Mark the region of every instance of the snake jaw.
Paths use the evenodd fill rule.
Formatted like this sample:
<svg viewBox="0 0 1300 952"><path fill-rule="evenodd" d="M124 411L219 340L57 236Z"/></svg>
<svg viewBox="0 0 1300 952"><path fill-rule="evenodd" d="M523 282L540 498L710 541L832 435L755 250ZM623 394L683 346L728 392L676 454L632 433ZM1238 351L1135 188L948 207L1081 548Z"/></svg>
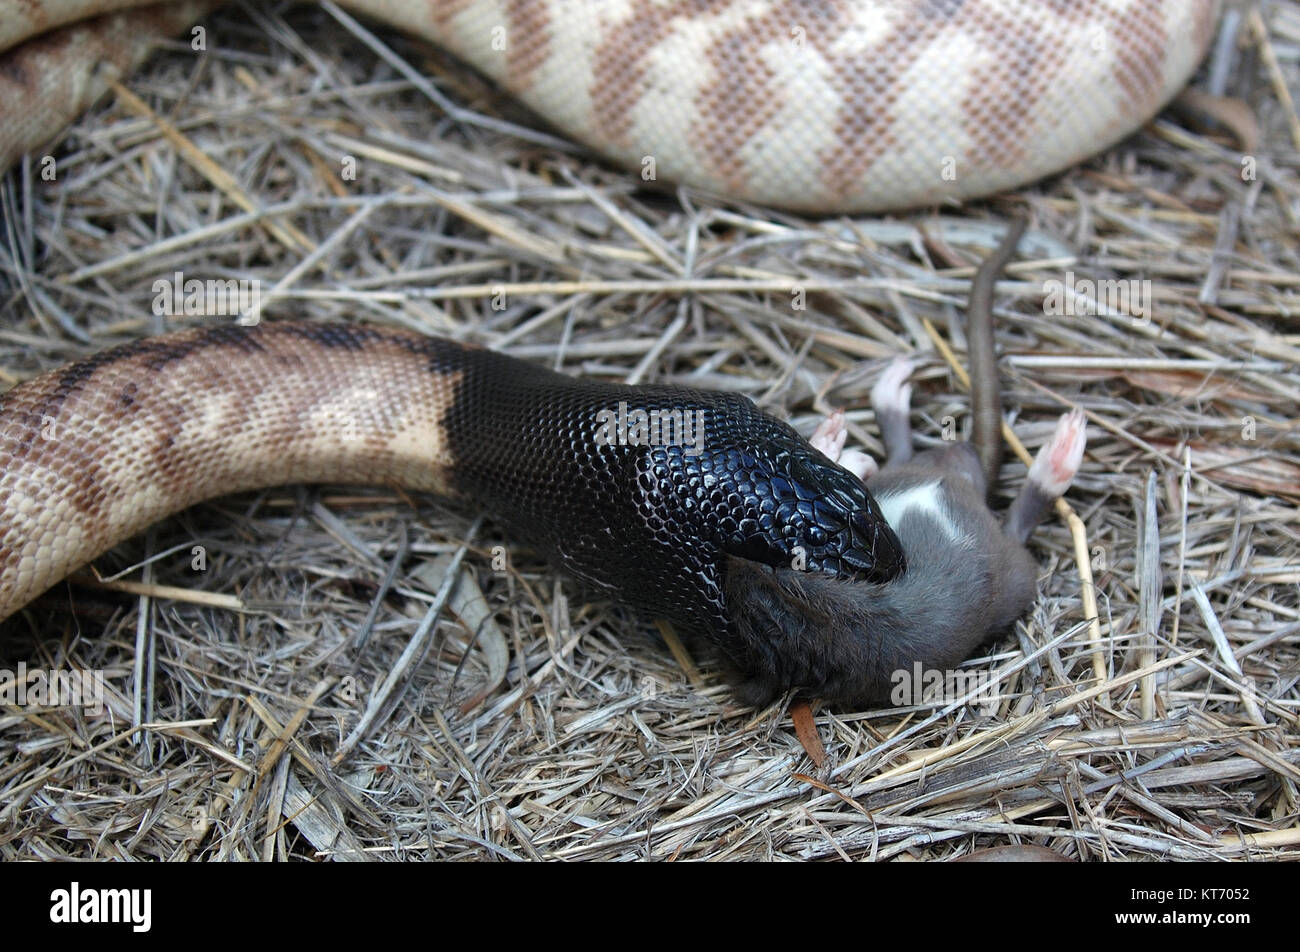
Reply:
<svg viewBox="0 0 1300 952"><path fill-rule="evenodd" d="M821 524L834 526L837 530L838 540L834 546L829 546L821 568L841 578L857 581L886 582L905 572L905 560L899 540L887 522L878 504L863 482L838 465L814 460L809 463L822 493L819 509Z"/></svg>

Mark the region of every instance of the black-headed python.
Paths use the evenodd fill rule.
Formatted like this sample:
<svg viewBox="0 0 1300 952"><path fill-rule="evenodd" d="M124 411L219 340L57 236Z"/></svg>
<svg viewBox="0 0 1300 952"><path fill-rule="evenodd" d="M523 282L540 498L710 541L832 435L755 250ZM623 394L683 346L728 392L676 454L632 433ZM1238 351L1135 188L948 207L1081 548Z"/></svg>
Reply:
<svg viewBox="0 0 1300 952"><path fill-rule="evenodd" d="M24 382L0 397L0 616L8 616L69 572L161 517L213 495L289 482L378 482L472 498L564 568L624 602L709 638L743 679L764 662L734 637L725 594L726 559L821 572L874 585L905 572L905 556L863 484L743 398L664 387L625 388L567 378L491 352L394 330L271 322L257 327L207 326L136 342ZM1146 120L1183 85L1209 43L1218 10L1217 0L907 0L669 2L572 0L356 1L342 6L431 39L487 74L573 138L634 171L652 156L659 177L756 203L822 213L875 211L986 195L1060 170L1120 138ZM186 2L139 9L129 0L0 0L0 166L41 144L144 55L153 40L183 28L212 4ZM602 422L622 405L658 418L697 440L608 440ZM840 701L872 696L878 684L840 690ZM823 694L824 683L768 683Z"/></svg>

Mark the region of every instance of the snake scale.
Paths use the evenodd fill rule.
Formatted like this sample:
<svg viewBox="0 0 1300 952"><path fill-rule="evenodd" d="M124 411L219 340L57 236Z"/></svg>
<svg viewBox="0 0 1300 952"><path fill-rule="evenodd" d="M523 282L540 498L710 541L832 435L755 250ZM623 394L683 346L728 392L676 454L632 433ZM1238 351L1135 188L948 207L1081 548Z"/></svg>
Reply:
<svg viewBox="0 0 1300 952"><path fill-rule="evenodd" d="M625 167L660 178L767 205L836 214L904 208L984 195L1028 182L1077 163L1139 127L1183 86L1211 39L1219 0L495 0L346 0L340 5L441 45L503 86L569 136ZM213 4L192 0L137 9L138 0L0 0L0 100L0 168L42 143L85 109L113 78L142 58L157 38L178 32ZM86 24L87 15L116 8L128 8Z"/></svg>
<svg viewBox="0 0 1300 952"><path fill-rule="evenodd" d="M732 557L882 584L905 570L904 554L864 485L743 398L667 387L628 388L574 380L484 350L398 331L276 323L253 328L208 326L136 342L34 378L0 396L0 618L10 615L69 572L161 517L216 494L289 482L379 482L475 500L567 570L616 598L710 639L742 678L754 668L753 646L737 643L730 629L721 564ZM1209 44L1218 0L682 0L499 0L355 0L342 6L440 43L514 93L559 129L621 165L741 200L819 213L874 211L980 196L1027 182L1075 163L1138 127L1181 87ZM0 167L43 144L149 50L213 5L191 1L140 8L129 0L0 0ZM634 412L671 421L680 437L698 420L697 440L606 440L599 421Z"/></svg>

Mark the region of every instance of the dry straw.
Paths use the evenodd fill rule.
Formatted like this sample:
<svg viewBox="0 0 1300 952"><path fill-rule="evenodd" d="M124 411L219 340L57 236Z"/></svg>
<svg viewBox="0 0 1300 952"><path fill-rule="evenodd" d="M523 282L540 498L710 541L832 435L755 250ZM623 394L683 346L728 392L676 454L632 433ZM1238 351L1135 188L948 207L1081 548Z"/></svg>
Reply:
<svg viewBox="0 0 1300 952"><path fill-rule="evenodd" d="M1300 17L1294 4L1268 4L1256 28L1243 30L1228 92L1253 106L1262 138L1247 179L1234 137L1171 114L1099 159L1019 195L1037 231L997 289L998 338L1013 432L1034 450L1066 406L1081 405L1090 417L1090 450L1068 501L1076 522L1047 524L1034 538L1043 592L1027 620L971 664L1000 678L995 712L959 703L816 715L829 760L819 771L802 752L785 709L743 709L702 654L694 679L646 626L560 577L485 521L470 538L471 514L385 490L288 487L199 505L97 561L105 589L75 582L6 627L5 660L105 671L108 710L0 708L0 857L215 858L947 858L1018 841L1081 859L1294 858L1300 854L1300 523L1300 470L1296 124L1285 87L1300 85ZM388 323L480 342L571 372L615 380L660 380L744 392L808 432L823 409L846 404L856 440L879 451L865 392L887 356L919 351L915 422L931 438L969 406L939 342L965 355L959 323L973 268L1013 208L1001 201L892 220L810 220L639 187L637 179L513 129L534 121L442 55L392 34L362 39L318 8L278 20L252 5L212 20L206 57L179 45L158 57L61 142L55 184L30 167L4 185L0 373L5 384L168 325L150 312L153 281L175 273L260 280L263 316ZM1089 314L1078 297L1050 298L1071 271L1075 280L1144 280L1149 311ZM1000 495L1007 501L1024 477L1023 464L1007 460ZM432 87L461 106L453 120L429 99Z"/></svg>

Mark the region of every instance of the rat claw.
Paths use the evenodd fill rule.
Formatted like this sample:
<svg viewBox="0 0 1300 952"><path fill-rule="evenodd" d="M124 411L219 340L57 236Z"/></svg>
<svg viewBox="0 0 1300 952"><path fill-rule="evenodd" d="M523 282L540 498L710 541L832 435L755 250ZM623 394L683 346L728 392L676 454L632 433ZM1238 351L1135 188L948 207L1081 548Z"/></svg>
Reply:
<svg viewBox="0 0 1300 952"><path fill-rule="evenodd" d="M847 430L845 414L842 410L836 410L822 421L809 439L810 444L829 458L833 462L850 472L863 482L879 470L874 458L856 449L845 449Z"/></svg>

